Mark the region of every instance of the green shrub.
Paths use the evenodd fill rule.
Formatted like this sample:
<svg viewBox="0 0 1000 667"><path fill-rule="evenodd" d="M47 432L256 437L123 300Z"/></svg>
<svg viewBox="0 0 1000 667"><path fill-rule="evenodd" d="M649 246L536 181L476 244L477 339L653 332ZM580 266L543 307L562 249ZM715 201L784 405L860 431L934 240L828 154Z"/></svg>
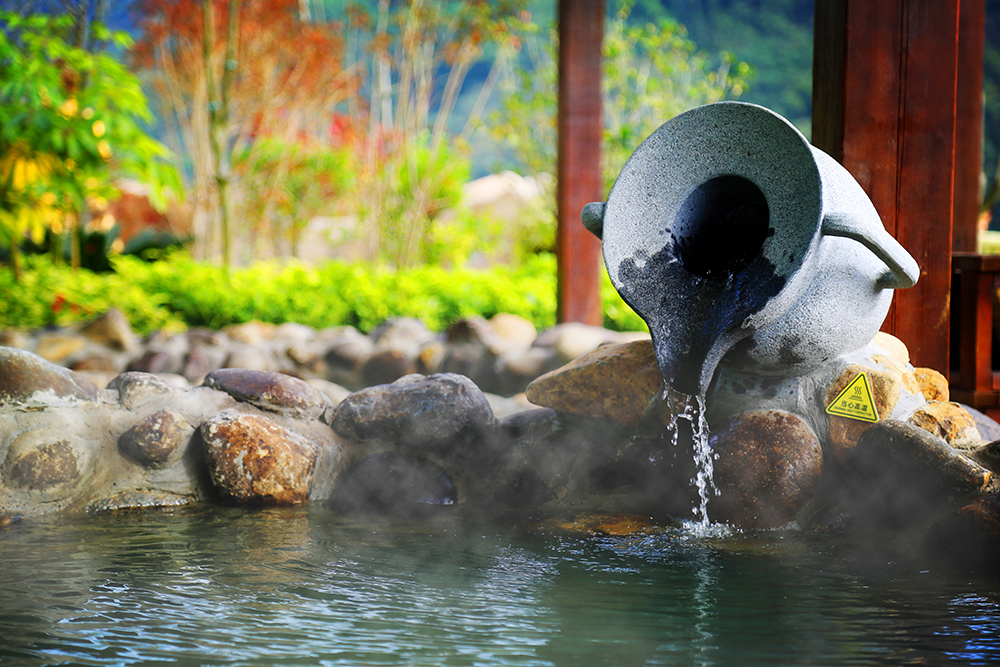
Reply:
<svg viewBox="0 0 1000 667"><path fill-rule="evenodd" d="M541 253L518 267L499 265L489 270L449 269L429 265L400 271L372 265L330 262L314 267L299 263L261 263L232 271L228 282L223 268L194 261L181 253L165 261L149 263L125 255L113 259L115 273L99 274L54 266L43 256L32 257L22 283L14 284L8 273L0 273L0 288L5 296L0 314L1 328L37 328L86 320L113 306L123 311L137 332L144 335L159 329L176 330L186 326L216 329L252 320L276 323L295 321L318 329L347 324L368 332L390 317L409 316L423 320L432 330L442 330L460 318L478 315L488 318L502 312L517 314L533 322L541 330L555 324L555 258ZM645 330L642 320L623 303L605 275L602 291L606 327L621 330Z"/></svg>

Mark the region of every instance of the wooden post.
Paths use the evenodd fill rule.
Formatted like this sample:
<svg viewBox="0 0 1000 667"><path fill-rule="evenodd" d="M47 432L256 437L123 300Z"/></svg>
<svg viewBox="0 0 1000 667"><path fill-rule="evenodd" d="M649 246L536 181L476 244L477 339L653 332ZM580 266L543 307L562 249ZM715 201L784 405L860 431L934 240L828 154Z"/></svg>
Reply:
<svg viewBox="0 0 1000 667"><path fill-rule="evenodd" d="M557 242L558 272L557 319L561 322L575 321L593 325L602 325L603 317L600 295L600 241L582 226L580 214L585 203L604 200L607 193L602 193L600 168L601 142L601 48L604 24L604 0L559 0L559 62L557 204L558 213Z"/></svg>
<svg viewBox="0 0 1000 667"><path fill-rule="evenodd" d="M949 371L949 310L954 189L958 23L958 0L816 0L814 43L813 143L843 163L870 196L886 227L914 257L922 270L917 286L897 291L884 329L900 338L909 348L912 363L945 372Z"/></svg>
<svg viewBox="0 0 1000 667"><path fill-rule="evenodd" d="M985 0L960 0L959 27L956 136L955 194L953 232L953 251L975 252L977 248L977 223L981 199L980 184L983 155L983 77L985 30Z"/></svg>

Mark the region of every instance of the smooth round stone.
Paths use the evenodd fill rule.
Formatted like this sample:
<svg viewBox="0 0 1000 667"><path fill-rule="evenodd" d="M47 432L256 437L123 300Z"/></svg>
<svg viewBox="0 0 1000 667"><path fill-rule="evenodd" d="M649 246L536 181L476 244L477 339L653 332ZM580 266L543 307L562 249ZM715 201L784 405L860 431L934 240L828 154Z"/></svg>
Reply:
<svg viewBox="0 0 1000 667"><path fill-rule="evenodd" d="M175 461L182 456L194 432L194 428L176 411L168 407L151 414L120 436L118 442L121 451L146 467L153 468L163 467Z"/></svg>
<svg viewBox="0 0 1000 667"><path fill-rule="evenodd" d="M116 308L112 308L81 328L80 333L88 339L113 350L131 352L138 348L139 342L131 327L130 323L124 314Z"/></svg>
<svg viewBox="0 0 1000 667"><path fill-rule="evenodd" d="M325 395L305 381L284 374L255 370L232 368L214 370L205 377L203 384L208 387L225 392L238 401L248 403L264 410L278 412L307 419L314 419L320 416L329 404Z"/></svg>
<svg viewBox="0 0 1000 667"><path fill-rule="evenodd" d="M415 373L417 369L416 360L403 350L392 348L376 350L364 363L361 374L365 386L373 386L391 383L402 377Z"/></svg>
<svg viewBox="0 0 1000 667"><path fill-rule="evenodd" d="M35 354L17 348L0 348L0 405L35 404L45 404L61 400L98 401L102 392L94 383L82 376L50 362Z"/></svg>
<svg viewBox="0 0 1000 667"><path fill-rule="evenodd" d="M448 448L457 441L473 441L481 438L495 426L495 419L488 402L482 391L467 377L455 374L440 373L429 376L415 374L406 376L391 384L373 386L351 394L336 409L332 423L333 430L343 438L356 442L377 442L417 451L440 451Z"/></svg>
<svg viewBox="0 0 1000 667"><path fill-rule="evenodd" d="M742 529L761 529L781 527L791 522L807 502L813 498L822 476L823 456L818 438L805 422L796 415L776 410L743 413L734 417L711 435L710 442L714 458L714 480L720 495L709 499L708 514L713 521L721 521Z"/></svg>

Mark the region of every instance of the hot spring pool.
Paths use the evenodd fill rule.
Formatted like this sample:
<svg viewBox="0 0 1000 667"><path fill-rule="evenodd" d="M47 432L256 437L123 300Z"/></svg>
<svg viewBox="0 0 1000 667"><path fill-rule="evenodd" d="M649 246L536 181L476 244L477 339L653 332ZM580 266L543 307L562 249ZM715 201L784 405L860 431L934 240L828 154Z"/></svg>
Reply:
<svg viewBox="0 0 1000 667"><path fill-rule="evenodd" d="M0 530L0 665L745 665L1000 664L1000 584L995 577L902 560L884 553L859 558L855 549L808 539L794 533L700 538L680 529L639 537L594 536L492 523L460 513L416 520L350 519L319 507L255 510L206 507L79 518L31 519Z"/></svg>

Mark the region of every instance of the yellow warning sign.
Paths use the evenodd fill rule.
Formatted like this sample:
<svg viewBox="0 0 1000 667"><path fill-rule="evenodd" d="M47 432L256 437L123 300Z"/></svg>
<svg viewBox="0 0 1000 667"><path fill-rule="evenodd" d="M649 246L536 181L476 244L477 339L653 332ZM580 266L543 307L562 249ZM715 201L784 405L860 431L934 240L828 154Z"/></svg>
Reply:
<svg viewBox="0 0 1000 667"><path fill-rule="evenodd" d="M825 409L828 414L850 418L868 422L877 422L879 418L867 376L863 371L853 379L836 397Z"/></svg>

